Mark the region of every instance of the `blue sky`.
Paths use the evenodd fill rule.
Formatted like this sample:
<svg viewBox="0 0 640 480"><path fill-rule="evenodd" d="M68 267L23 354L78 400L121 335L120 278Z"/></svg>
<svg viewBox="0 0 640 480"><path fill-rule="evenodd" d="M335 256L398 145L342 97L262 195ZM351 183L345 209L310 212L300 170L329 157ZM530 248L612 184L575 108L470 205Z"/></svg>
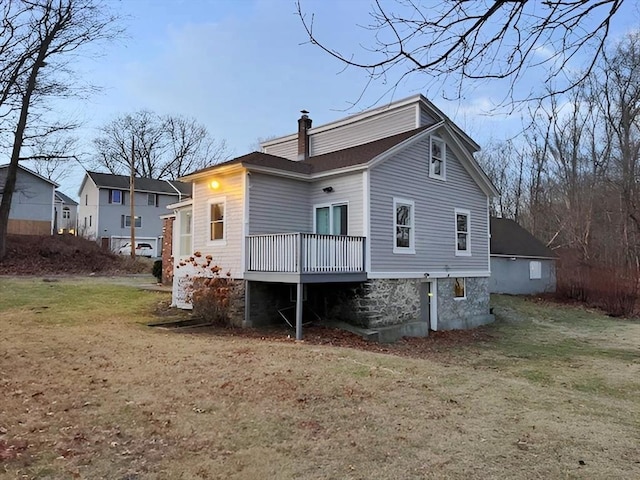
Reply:
<svg viewBox="0 0 640 480"><path fill-rule="evenodd" d="M344 69L342 64L308 42L293 0L110 0L111 7L123 16L127 31L125 37L102 48L103 55L83 57L77 71L103 90L86 102L66 103L60 106L86 122L78 132L88 153L97 128L121 114L147 109L163 114L180 114L193 117L206 126L215 138L225 139L233 155L241 155L255 149L259 138L294 133L300 109L309 110L315 126L373 106L422 92L481 144L491 138L503 139L517 132L520 124L519 116L487 116L485 112L504 90L504 84L477 84L468 90L464 99L458 102L446 102L438 92L425 90L429 78L415 74L390 93L394 81L372 83L354 108L367 82L366 72L352 68ZM316 33L347 53L359 51L359 43L366 42L366 32L354 26L367 24L371 0L303 0L303 9L315 14ZM628 12L622 15L614 26L615 36L639 23L636 3L627 0ZM61 190L76 198L83 171L79 168L62 182ZM533 85L541 80L533 74L528 76Z"/></svg>

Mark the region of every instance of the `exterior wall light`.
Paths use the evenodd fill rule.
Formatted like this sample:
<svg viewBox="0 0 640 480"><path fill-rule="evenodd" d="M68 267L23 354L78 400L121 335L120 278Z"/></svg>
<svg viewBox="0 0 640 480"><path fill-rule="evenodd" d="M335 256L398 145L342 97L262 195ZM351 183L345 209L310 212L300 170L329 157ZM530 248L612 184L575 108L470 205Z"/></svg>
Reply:
<svg viewBox="0 0 640 480"><path fill-rule="evenodd" d="M330 193L334 191L333 187L331 186L327 186L329 187L325 187L321 190L326 193Z"/></svg>
<svg viewBox="0 0 640 480"><path fill-rule="evenodd" d="M220 182L216 180L212 180L210 183L210 188L214 190L217 190L220 186Z"/></svg>

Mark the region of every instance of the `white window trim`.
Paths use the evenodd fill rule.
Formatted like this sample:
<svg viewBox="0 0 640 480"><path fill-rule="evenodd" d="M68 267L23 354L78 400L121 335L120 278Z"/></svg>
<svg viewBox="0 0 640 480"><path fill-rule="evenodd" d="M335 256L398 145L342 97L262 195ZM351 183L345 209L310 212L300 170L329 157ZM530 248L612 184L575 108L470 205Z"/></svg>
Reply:
<svg viewBox="0 0 640 480"><path fill-rule="evenodd" d="M446 142L442 138L435 136L430 136L429 149L428 159L429 165L429 177L440 180L446 181ZM432 154L432 145L434 141L441 143L442 147L442 153L441 174L437 174L433 171Z"/></svg>
<svg viewBox="0 0 640 480"><path fill-rule="evenodd" d="M177 226L177 236L178 240L177 245L177 251L176 255L179 257L183 257L192 255L193 251L193 225L194 227L193 218L193 211L192 207L187 209L179 210L176 216L176 221L174 221L174 227ZM189 229L190 234L182 234L182 228L184 220L188 213L190 214ZM184 243L186 237L188 237L191 245L190 252L187 254L181 254Z"/></svg>
<svg viewBox="0 0 640 480"><path fill-rule="evenodd" d="M131 226L131 215L124 215L124 228L130 228ZM135 220L136 218L140 218L140 226L135 226L135 228L142 228L142 216L140 215L135 215L134 218L134 226L135 224ZM128 224L127 226L126 220L128 217L130 220L129 226Z"/></svg>
<svg viewBox="0 0 640 480"><path fill-rule="evenodd" d="M392 225L393 251L394 254L415 254L415 205L414 201L397 197L393 197ZM410 247L397 247L397 222L396 224L397 217L397 205L407 205L411 207L410 226L409 224L410 232Z"/></svg>
<svg viewBox="0 0 640 480"><path fill-rule="evenodd" d="M541 280L542 278L542 263L541 261L531 260L529 263L529 270L530 280ZM533 269L534 264L537 265L536 271L534 273L534 267ZM533 274L536 272L537 276Z"/></svg>
<svg viewBox="0 0 640 480"><path fill-rule="evenodd" d="M317 234L317 217L316 212L318 208L329 208L329 216L330 230L332 231L331 235L337 235L333 231L333 207L345 205L347 206L347 221L349 223L350 214L349 201L335 201L337 202L314 204L312 212L313 218L313 230L314 234ZM349 235L349 224L347 223L347 235Z"/></svg>
<svg viewBox="0 0 640 480"><path fill-rule="evenodd" d="M466 292L467 294L466 285L466 277L455 277L453 278L454 282L454 300L457 301L466 300L467 298ZM460 297L456 297L455 294L455 282L456 278L462 278L463 282L463 284L464 296Z"/></svg>
<svg viewBox="0 0 640 480"><path fill-rule="evenodd" d="M206 244L210 246L227 246L228 218L228 214L226 196L210 198L207 205L207 219L206 240ZM211 239L211 205L223 203L223 238L214 240Z"/></svg>
<svg viewBox="0 0 640 480"><path fill-rule="evenodd" d="M117 205L121 205L124 203L122 202L123 196L123 191L118 189L111 189L110 194L111 205L112 204ZM120 197L119 201L115 201L113 197L113 195L116 191L117 192L119 193Z"/></svg>
<svg viewBox="0 0 640 480"><path fill-rule="evenodd" d="M471 215L469 210L456 208L454 211L454 238L455 256L471 256ZM459 250L457 238L458 234L457 223L457 215L465 215L467 219L467 250Z"/></svg>

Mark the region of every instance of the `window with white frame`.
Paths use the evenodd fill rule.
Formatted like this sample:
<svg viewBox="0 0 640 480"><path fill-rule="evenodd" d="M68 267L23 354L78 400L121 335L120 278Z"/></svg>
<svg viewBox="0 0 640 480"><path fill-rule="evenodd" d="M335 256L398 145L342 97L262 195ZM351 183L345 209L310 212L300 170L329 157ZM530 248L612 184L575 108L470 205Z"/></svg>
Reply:
<svg viewBox="0 0 640 480"><path fill-rule="evenodd" d="M131 226L131 216L129 215L122 215L121 218L121 227L124 228L130 228ZM135 219L134 224L135 228L141 228L142 226L142 217L140 216L135 216Z"/></svg>
<svg viewBox="0 0 640 480"><path fill-rule="evenodd" d="M157 194L153 193L148 193L147 196L147 205L150 206L158 206L157 199Z"/></svg>
<svg viewBox="0 0 640 480"><path fill-rule="evenodd" d="M455 249L456 255L471 255L470 238L470 212L467 210L455 209Z"/></svg>
<svg viewBox="0 0 640 480"><path fill-rule="evenodd" d="M109 190L109 203L116 204L122 204L122 191L120 190Z"/></svg>
<svg viewBox="0 0 640 480"><path fill-rule="evenodd" d="M319 234L336 235L347 235L348 225L348 205L345 203L341 203L337 204L315 206L315 213L314 221L315 229L315 233Z"/></svg>
<svg viewBox="0 0 640 480"><path fill-rule="evenodd" d="M454 278L454 298L459 300L467 298L466 297L466 279L462 277L458 277L460 278Z"/></svg>
<svg viewBox="0 0 640 480"><path fill-rule="evenodd" d="M179 211L178 219L179 225L179 236L180 240L179 249L179 256L185 256L193 254L192 233L192 213L191 209Z"/></svg>
<svg viewBox="0 0 640 480"><path fill-rule="evenodd" d="M444 179L445 177L445 172L446 144L442 139L432 136L430 139L429 173L429 176L433 178Z"/></svg>
<svg viewBox="0 0 640 480"><path fill-rule="evenodd" d="M530 280L542 279L541 278L541 262L539 261L530 261L529 265L530 275Z"/></svg>
<svg viewBox="0 0 640 480"><path fill-rule="evenodd" d="M415 253L415 249L414 238L415 234L414 229L414 202L410 200L395 198L393 200L394 222L394 253Z"/></svg>
<svg viewBox="0 0 640 480"><path fill-rule="evenodd" d="M225 199L210 200L209 209L209 241L219 241L225 239Z"/></svg>
<svg viewBox="0 0 640 480"><path fill-rule="evenodd" d="M62 211L62 218L65 219L70 219L71 217L70 212L70 208L65 206Z"/></svg>

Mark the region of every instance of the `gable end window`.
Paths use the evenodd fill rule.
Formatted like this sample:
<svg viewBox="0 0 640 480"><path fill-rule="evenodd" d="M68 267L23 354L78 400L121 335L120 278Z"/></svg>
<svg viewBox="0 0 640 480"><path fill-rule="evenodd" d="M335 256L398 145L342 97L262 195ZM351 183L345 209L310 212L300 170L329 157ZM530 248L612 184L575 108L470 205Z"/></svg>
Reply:
<svg viewBox="0 0 640 480"><path fill-rule="evenodd" d="M429 177L445 180L445 172L446 166L445 162L446 158L446 144L442 139L435 137L430 137L429 167Z"/></svg>
<svg viewBox="0 0 640 480"><path fill-rule="evenodd" d="M70 212L70 208L65 206L62 211L62 218L65 219L70 219L71 217Z"/></svg>
<svg viewBox="0 0 640 480"><path fill-rule="evenodd" d="M226 237L225 218L226 204L225 199L215 199L210 201L209 206L209 235L208 240L211 242L215 242L224 241Z"/></svg>
<svg viewBox="0 0 640 480"><path fill-rule="evenodd" d="M467 210L455 209L455 252L457 256L471 256L470 233L470 212Z"/></svg>
<svg viewBox="0 0 640 480"><path fill-rule="evenodd" d="M394 225L394 241L393 252L403 254L415 254L414 210L414 201L397 198L393 198Z"/></svg>

